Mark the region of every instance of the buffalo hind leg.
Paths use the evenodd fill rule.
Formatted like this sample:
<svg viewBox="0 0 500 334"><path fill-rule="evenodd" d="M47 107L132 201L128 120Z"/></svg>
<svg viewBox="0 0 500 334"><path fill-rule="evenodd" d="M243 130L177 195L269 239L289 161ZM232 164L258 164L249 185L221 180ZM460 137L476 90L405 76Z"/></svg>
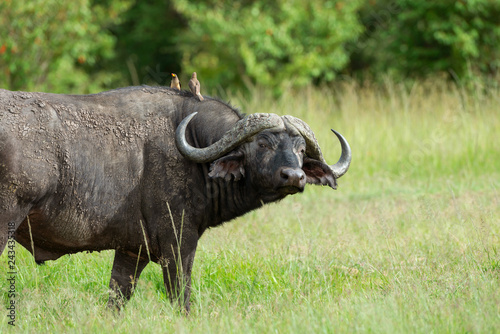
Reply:
<svg viewBox="0 0 500 334"><path fill-rule="evenodd" d="M138 254L134 256L128 253L124 253L117 250L115 254L110 283L110 289L111 289L108 303L108 307L120 310L124 304L131 298L138 279L142 271L146 266L150 260L140 258Z"/></svg>
<svg viewBox="0 0 500 334"><path fill-rule="evenodd" d="M172 256L173 261L164 261L167 262L162 264L164 283L167 293L167 294L172 302L177 302L181 308L185 310L187 315L190 310L191 277L192 270L196 249L196 244L190 249L188 254L182 257L182 261L177 261L178 256Z"/></svg>

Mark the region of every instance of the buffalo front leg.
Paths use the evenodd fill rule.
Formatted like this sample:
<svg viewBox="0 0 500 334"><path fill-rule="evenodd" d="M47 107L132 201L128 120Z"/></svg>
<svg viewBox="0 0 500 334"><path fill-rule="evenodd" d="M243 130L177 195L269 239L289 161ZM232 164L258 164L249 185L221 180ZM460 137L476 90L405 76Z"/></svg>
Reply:
<svg viewBox="0 0 500 334"><path fill-rule="evenodd" d="M190 247L183 247L180 253L181 257L179 260L179 252L175 255L171 256L169 260L162 264L164 283L167 293L171 301L179 303L180 307L189 313L190 309L191 277L192 270L196 249L196 243ZM186 251L184 255L182 251Z"/></svg>
<svg viewBox="0 0 500 334"><path fill-rule="evenodd" d="M30 208L25 207L21 208L16 206L9 210L2 210L2 208L5 204L2 198L0 198L0 255L2 254L9 239L14 237L15 232L19 226L27 216Z"/></svg>
<svg viewBox="0 0 500 334"><path fill-rule="evenodd" d="M144 259L140 257L140 253L138 254L127 253L116 251L112 271L110 282L110 289L111 289L108 303L108 307L112 308L119 309L131 298L138 279L142 271L148 263L149 259Z"/></svg>

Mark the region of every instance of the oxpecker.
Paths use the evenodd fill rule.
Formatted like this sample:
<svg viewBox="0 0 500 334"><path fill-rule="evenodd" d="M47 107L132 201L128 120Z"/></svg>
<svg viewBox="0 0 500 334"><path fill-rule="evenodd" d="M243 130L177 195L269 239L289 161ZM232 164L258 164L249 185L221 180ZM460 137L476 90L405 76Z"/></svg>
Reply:
<svg viewBox="0 0 500 334"><path fill-rule="evenodd" d="M200 82L198 81L196 72L193 72L192 76L189 82L189 87L191 91L194 95L196 95L200 102L204 100L202 95L200 93Z"/></svg>
<svg viewBox="0 0 500 334"><path fill-rule="evenodd" d="M174 88L175 89L180 90L181 88L180 82L177 75L174 73L172 73L172 79L170 84L170 88Z"/></svg>

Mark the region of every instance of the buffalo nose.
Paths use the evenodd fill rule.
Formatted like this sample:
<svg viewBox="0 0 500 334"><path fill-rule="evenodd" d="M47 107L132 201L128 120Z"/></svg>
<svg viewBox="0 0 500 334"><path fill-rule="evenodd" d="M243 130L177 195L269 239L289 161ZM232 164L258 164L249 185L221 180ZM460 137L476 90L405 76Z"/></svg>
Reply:
<svg viewBox="0 0 500 334"><path fill-rule="evenodd" d="M305 187L306 179L304 171L302 169L290 168L283 168L280 173L281 179L283 186L290 186L302 189Z"/></svg>

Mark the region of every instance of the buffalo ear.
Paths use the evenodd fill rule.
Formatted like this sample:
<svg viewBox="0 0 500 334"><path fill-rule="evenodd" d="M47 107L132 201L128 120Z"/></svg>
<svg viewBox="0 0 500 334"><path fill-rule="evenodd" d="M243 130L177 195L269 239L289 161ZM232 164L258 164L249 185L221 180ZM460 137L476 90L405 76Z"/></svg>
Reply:
<svg viewBox="0 0 500 334"><path fill-rule="evenodd" d="M327 185L334 189L337 189L337 184L332 172L328 165L318 160L313 159L305 157L303 162L303 166L302 168L306 175L306 182L310 184Z"/></svg>
<svg viewBox="0 0 500 334"><path fill-rule="evenodd" d="M245 171L243 165L243 153L236 151L220 158L211 163L209 177L214 178L223 178L227 181L231 180L231 178L233 175L236 182L245 176Z"/></svg>

